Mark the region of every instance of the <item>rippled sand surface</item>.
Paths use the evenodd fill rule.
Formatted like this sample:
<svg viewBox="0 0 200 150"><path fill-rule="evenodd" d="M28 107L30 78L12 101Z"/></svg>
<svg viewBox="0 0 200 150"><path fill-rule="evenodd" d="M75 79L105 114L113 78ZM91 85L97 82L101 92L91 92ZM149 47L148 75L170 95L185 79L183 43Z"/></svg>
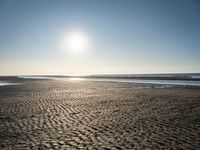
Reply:
<svg viewBox="0 0 200 150"><path fill-rule="evenodd" d="M25 80L23 85L16 85L0 87L0 150L15 149L41 149L39 150L48 149L109 149L147 149L151 150L162 149L183 149L187 150L194 149L200 149L200 89L182 89L184 88L170 89L136 88L130 84L122 83L71 81L37 80Z"/></svg>

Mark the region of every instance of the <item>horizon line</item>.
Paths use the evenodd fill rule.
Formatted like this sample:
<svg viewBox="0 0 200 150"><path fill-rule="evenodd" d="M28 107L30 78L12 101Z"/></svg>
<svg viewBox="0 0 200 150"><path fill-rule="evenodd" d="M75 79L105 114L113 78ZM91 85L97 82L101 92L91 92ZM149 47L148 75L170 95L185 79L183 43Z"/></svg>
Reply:
<svg viewBox="0 0 200 150"><path fill-rule="evenodd" d="M0 73L0 77L7 76L58 76L63 77L61 76L66 77L74 77L78 76L76 77L81 76L95 76L110 75L153 75L168 74L200 74L200 72L163 72L157 73L153 72L155 73L105 73L89 74L76 75L74 74L75 75L70 74L72 75L68 74L4 74L6 75L2 74L2 76Z"/></svg>

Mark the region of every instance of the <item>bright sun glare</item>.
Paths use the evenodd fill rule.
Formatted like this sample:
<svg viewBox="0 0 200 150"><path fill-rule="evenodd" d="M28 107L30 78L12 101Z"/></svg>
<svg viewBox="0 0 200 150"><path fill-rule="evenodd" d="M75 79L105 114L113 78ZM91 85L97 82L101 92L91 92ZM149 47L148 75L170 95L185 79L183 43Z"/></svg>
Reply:
<svg viewBox="0 0 200 150"><path fill-rule="evenodd" d="M68 33L65 40L65 44L68 51L69 50L73 52L77 52L76 53L84 51L88 49L90 45L89 37L88 36L85 32L78 31L75 31Z"/></svg>

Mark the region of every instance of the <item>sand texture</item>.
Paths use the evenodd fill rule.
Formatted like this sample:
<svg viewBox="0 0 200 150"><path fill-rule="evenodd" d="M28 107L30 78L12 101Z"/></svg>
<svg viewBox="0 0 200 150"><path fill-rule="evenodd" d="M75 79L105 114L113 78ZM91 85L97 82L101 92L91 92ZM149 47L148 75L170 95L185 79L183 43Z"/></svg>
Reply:
<svg viewBox="0 0 200 150"><path fill-rule="evenodd" d="M184 150L200 149L200 89L166 88L167 89L143 88L138 88L127 83L92 82L88 81L65 81L43 80L25 80L23 85L4 86L0 88L0 150L19 149L19 150L28 149L37 149L41 150L46 149L92 149L114 149L136 149L140 150L147 149L151 150L164 149L186 149Z"/></svg>

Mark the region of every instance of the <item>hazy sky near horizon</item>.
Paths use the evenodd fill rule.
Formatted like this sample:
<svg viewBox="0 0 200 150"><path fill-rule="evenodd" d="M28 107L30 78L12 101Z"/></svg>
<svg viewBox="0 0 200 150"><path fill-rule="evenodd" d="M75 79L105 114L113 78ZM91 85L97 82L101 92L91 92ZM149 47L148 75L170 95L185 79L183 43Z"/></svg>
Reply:
<svg viewBox="0 0 200 150"><path fill-rule="evenodd" d="M196 0L62 0L0 0L0 75L44 74L76 75L89 74L122 73L148 73L181 72L200 72L200 1ZM91 41L92 45L89 49L78 54L71 53L67 48L63 48L61 42L68 31L80 30L86 32Z"/></svg>

